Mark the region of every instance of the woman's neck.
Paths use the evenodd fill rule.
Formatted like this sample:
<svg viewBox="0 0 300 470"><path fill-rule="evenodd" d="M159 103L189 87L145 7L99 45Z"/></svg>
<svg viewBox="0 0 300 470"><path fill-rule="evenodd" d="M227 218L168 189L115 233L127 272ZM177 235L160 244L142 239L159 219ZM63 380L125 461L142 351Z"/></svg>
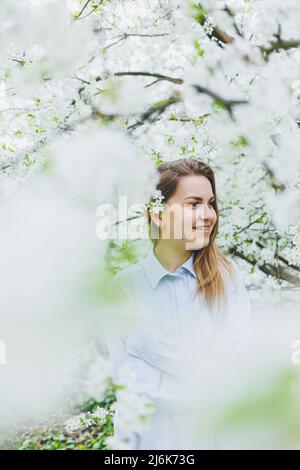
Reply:
<svg viewBox="0 0 300 470"><path fill-rule="evenodd" d="M193 251L186 250L174 245L167 240L160 239L157 243L154 249L154 253L160 263L164 266L167 271L171 272L175 272L177 268L183 264L191 255Z"/></svg>

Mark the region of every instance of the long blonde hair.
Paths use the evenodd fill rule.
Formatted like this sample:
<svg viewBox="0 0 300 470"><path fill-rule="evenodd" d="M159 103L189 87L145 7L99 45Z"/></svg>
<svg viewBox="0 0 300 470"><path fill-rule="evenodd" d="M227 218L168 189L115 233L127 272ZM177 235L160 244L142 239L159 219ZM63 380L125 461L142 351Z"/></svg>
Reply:
<svg viewBox="0 0 300 470"><path fill-rule="evenodd" d="M218 232L219 224L219 215L214 172L208 165L201 161L194 159L178 159L173 161L163 163L158 165L159 179L155 189L160 190L163 197L163 203L167 202L170 197L175 193L179 180L181 176L195 175L204 176L210 181L214 197L213 206L217 216L217 220L211 232L208 245L198 250L194 250L193 257L193 266L198 282L196 293L201 293L210 307L218 305L218 307L227 302L224 280L221 271L221 266L225 268L231 276L235 276L230 262L218 247L215 241ZM150 208L147 209L148 227L148 233L154 248L159 238L153 238L153 231L158 228L153 226L153 222L150 215Z"/></svg>

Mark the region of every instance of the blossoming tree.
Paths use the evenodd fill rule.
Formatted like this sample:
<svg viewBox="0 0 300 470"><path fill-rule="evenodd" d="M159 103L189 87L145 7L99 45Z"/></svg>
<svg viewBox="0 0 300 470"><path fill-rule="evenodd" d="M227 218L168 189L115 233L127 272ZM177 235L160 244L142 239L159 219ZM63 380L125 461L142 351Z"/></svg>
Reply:
<svg viewBox="0 0 300 470"><path fill-rule="evenodd" d="M0 207L3 226L0 243L2 290L6 311L12 312L8 325L19 317L20 307L37 319L45 298L50 300L45 309L47 314L76 311L97 310L99 299L89 284L88 302L77 303L76 288L87 294L87 278L95 280L104 276L108 252L112 271L135 259L138 240L107 240L99 243L94 234L97 206L115 200L116 195L126 195L130 204L143 205L153 189L151 175L157 163L178 158L198 158L210 164L216 173L221 220L218 244L226 252L237 258L243 267L249 284L276 287L296 287L300 285L300 129L300 35L299 30L300 10L298 0L202 0L21 0L17 2L2 0L0 38ZM58 277L56 261L66 259ZM50 341L57 331L46 330ZM20 294L17 299L12 294L16 285ZM70 294L62 299L59 289ZM74 331L71 336L75 342L78 332ZM138 211L130 219L140 218ZM80 251L83 244L88 250Z"/></svg>

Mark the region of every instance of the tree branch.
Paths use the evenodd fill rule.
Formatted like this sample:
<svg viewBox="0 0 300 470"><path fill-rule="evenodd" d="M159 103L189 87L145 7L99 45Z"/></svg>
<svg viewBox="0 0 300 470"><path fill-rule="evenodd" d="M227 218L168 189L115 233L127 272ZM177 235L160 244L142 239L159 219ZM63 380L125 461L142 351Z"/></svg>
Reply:
<svg viewBox="0 0 300 470"><path fill-rule="evenodd" d="M290 268L295 270L296 271L300 272L300 267L289 263L283 256L278 253L277 252L277 257L279 261L283 262L284 264ZM262 249L266 247L260 242L258 240L256 243L258 247Z"/></svg>
<svg viewBox="0 0 300 470"><path fill-rule="evenodd" d="M276 192L281 192L285 190L286 188L286 186L282 183L276 179L274 172L270 167L266 161L263 161L262 164L264 167L268 176L269 176L271 183L271 185Z"/></svg>
<svg viewBox="0 0 300 470"><path fill-rule="evenodd" d="M234 42L234 38L227 33L223 30L217 26L214 26L212 33L209 33L208 36L210 38L214 38L224 44L229 44L233 42Z"/></svg>
<svg viewBox="0 0 300 470"><path fill-rule="evenodd" d="M138 121L134 124L126 128L131 132L137 128L138 127L144 124L144 122L148 120L154 115L160 116L170 105L177 103L181 101L181 99L180 95L176 94L175 94L165 100L162 100L152 106L144 113L142 115L139 121Z"/></svg>
<svg viewBox="0 0 300 470"><path fill-rule="evenodd" d="M271 41L269 46L261 46L260 49L265 59L268 60L269 55L275 51L282 49L283 50L288 50L294 48L300 47L300 40L295 39L293 40L286 40L281 38L281 27L282 26L278 25L278 33L273 36L277 39L275 41ZM216 39L219 46L223 47L222 44L229 44L234 42L235 38L233 37L216 25L214 25L211 31L207 31L204 27L204 29L207 35L210 39ZM195 16L196 20L203 28L207 22L207 12L201 5L197 5L195 8L197 12ZM228 6L226 6L222 9L232 18L235 16ZM233 21L233 25L236 31L239 36L243 37L243 36L237 25L235 21ZM249 60L249 57L245 56L245 60Z"/></svg>
<svg viewBox="0 0 300 470"><path fill-rule="evenodd" d="M92 0L87 0L85 4L83 6L81 10L78 14L77 16L76 14L76 19L79 19L87 7L91 1Z"/></svg>
<svg viewBox="0 0 300 470"><path fill-rule="evenodd" d="M222 9L233 19L233 25L236 32L240 37L243 37L243 35L237 25L235 20L235 16L234 14L227 5Z"/></svg>
<svg viewBox="0 0 300 470"><path fill-rule="evenodd" d="M109 45L104 47L103 49L106 50L115 45L125 40L129 37L152 37L150 38L156 37L160 37L169 35L169 33L159 33L155 34L137 33L124 33L123 35L119 36L117 40Z"/></svg>
<svg viewBox="0 0 300 470"><path fill-rule="evenodd" d="M183 79L170 77L162 74L146 72L140 71L142 72L127 71L129 72L117 72L112 75L117 76L140 76L153 77L158 79L159 81L162 80L168 81L179 85L184 83Z"/></svg>
<svg viewBox="0 0 300 470"><path fill-rule="evenodd" d="M273 266L268 263L264 263L259 265L257 260L254 258L251 259L244 254L240 251L238 251L237 247L234 247L229 250L230 254L238 257L246 261L254 266L258 265L257 266L261 271L267 275L275 276L277 279L286 281L296 286L300 286L300 279L299 277L289 273L284 267L279 265L277 266Z"/></svg>
<svg viewBox="0 0 300 470"><path fill-rule="evenodd" d="M205 24L209 24L208 19L207 11L199 4L196 5L194 5L195 14L194 17L197 22L202 26L207 36L211 39L215 39L220 47L223 47L223 44L228 44L233 42L235 39L216 25L212 25L212 29L205 28Z"/></svg>
<svg viewBox="0 0 300 470"><path fill-rule="evenodd" d="M268 59L269 55L275 51L277 51L281 49L284 50L288 50L294 48L296 48L300 46L300 40L284 40L280 38L279 40L273 41L270 42L270 46L263 46L260 48L265 58Z"/></svg>
<svg viewBox="0 0 300 470"><path fill-rule="evenodd" d="M246 100L229 100L222 97L218 94L204 87L195 84L193 85L192 85L196 90L198 93L202 93L207 95L214 99L217 103L221 104L229 113L232 119L234 119L233 113L232 111L234 106L243 104L247 104L250 103Z"/></svg>

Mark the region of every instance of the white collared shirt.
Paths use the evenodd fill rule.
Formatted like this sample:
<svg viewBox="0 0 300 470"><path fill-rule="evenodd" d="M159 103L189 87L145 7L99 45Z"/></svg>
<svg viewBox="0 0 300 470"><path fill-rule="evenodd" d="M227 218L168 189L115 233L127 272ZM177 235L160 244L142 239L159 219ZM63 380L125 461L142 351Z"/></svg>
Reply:
<svg viewBox="0 0 300 470"><path fill-rule="evenodd" d="M196 449L217 448L214 432L199 440L191 429L189 416L195 416L194 403L202 403L205 409L207 397L211 394L206 388L207 377L211 375L219 378L224 373L228 375L232 362L223 359L224 344L234 348L234 356L241 358L244 351L249 356L249 344L252 340L252 309L241 271L236 263L230 258L237 277L235 282L224 270L224 279L228 300L228 308L222 311L221 322L208 310L201 293L192 298L198 284L193 265L193 254L173 273L168 272L157 259L151 246L144 259L120 271L114 278L116 284L130 301L133 308L136 312L136 319L130 327L128 335L122 339L118 333L111 331L106 337L115 382L119 384L119 371L127 365L134 370L137 383L133 384L134 389L146 392L155 408L150 427L141 436L135 433L131 436L133 449ZM121 438L128 438L127 428L124 424L122 406L117 394L116 408L114 420L114 436ZM215 347L221 338L222 352L218 355L219 349ZM233 376L240 376L239 371L233 367ZM194 345L200 345L202 349L193 349ZM223 391L221 382L217 390Z"/></svg>
<svg viewBox="0 0 300 470"><path fill-rule="evenodd" d="M120 366L127 360L135 368L141 381L144 383L149 394L154 397L166 400L172 395L170 388L170 380L178 375L179 364L184 367L182 349L188 343L196 342L205 345L218 333L232 345L236 345L238 353L247 347L251 340L252 326L252 309L241 271L235 261L229 257L237 277L235 281L224 269L224 276L225 286L228 297L228 309L223 311L223 317L215 317L206 305L202 294L197 294L193 299L198 283L193 264L193 254L173 273L168 272L158 260L152 246L144 259L122 270L113 278L125 295L134 301L133 306L136 310L137 319L127 337L122 339L116 335L111 334L108 339L108 346L116 377Z"/></svg>

